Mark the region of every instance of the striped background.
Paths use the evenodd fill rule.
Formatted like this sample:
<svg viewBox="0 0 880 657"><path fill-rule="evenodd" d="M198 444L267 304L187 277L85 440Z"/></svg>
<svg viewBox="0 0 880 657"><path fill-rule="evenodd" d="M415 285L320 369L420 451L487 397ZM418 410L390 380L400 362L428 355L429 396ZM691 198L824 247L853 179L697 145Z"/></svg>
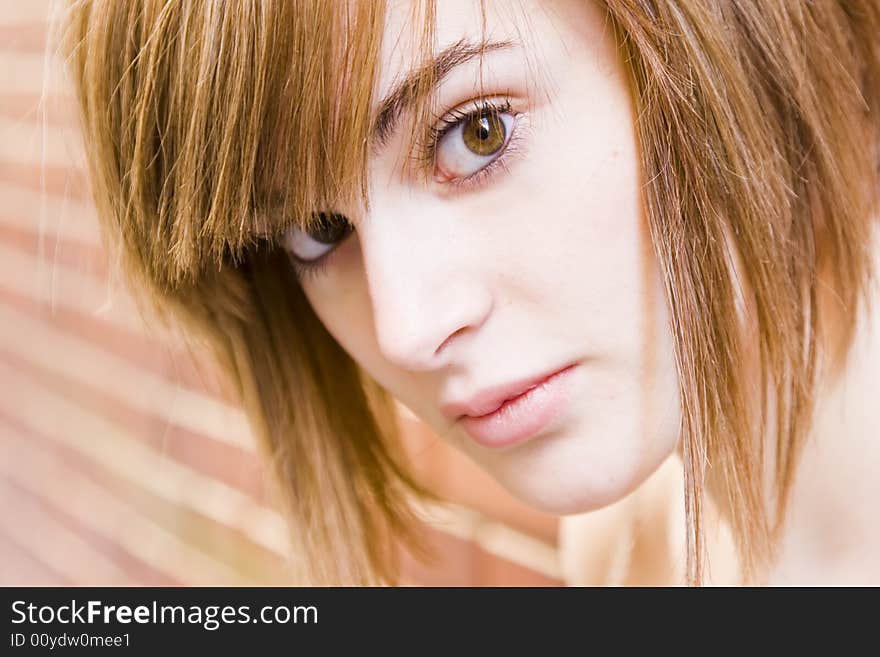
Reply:
<svg viewBox="0 0 880 657"><path fill-rule="evenodd" d="M284 584L288 580L283 521L266 496L265 473L255 457L245 418L227 397L204 355L181 349L179 340L146 325L99 246L94 213L88 199L69 92L56 61L45 58L47 0L0 0L0 519L0 585ZM448 449L413 419L407 422L421 477L451 504L428 509L424 530L438 549L439 561L428 566L406 560L406 581L418 585L543 585L563 582L557 519L524 508L461 456Z"/></svg>

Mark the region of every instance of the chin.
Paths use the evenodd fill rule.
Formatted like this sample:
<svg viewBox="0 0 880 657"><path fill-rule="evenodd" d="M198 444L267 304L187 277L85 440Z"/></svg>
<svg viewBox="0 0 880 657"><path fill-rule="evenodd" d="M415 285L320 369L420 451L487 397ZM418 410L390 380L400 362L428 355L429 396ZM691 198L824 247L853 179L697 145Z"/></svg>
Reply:
<svg viewBox="0 0 880 657"><path fill-rule="evenodd" d="M633 492L656 471L673 450L669 449L656 454L621 449L607 453L598 453L592 450L548 449L526 450L510 461L493 463L489 473L514 496L537 511L560 516L589 512L614 504ZM620 446L620 442L612 442L608 444Z"/></svg>
<svg viewBox="0 0 880 657"><path fill-rule="evenodd" d="M521 501L536 510L545 513L558 516L578 514L600 509L618 502L636 489L647 477L633 478L624 481L620 480L613 482L589 482L579 479L575 481L567 482L557 480L550 486L537 485L530 482L511 482L498 479L506 489Z"/></svg>

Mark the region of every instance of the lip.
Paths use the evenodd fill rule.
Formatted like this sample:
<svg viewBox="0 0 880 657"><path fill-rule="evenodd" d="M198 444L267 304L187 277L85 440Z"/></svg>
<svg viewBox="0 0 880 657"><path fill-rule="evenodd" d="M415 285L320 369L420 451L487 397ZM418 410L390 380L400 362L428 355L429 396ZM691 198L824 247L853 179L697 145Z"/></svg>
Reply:
<svg viewBox="0 0 880 657"><path fill-rule="evenodd" d="M459 423L475 442L487 447L498 448L521 442L537 434L555 419L566 408L569 398L569 378L577 363L567 365L551 372L484 390L464 402L445 404L440 410L450 419Z"/></svg>

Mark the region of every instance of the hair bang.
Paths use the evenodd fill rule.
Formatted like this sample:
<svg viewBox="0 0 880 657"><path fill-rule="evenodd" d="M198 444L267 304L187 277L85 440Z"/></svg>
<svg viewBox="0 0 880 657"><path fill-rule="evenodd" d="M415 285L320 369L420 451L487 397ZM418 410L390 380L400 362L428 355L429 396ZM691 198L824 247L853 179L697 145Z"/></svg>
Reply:
<svg viewBox="0 0 880 657"><path fill-rule="evenodd" d="M384 18L384 3L370 0L347 3L312 0L309 10L295 3L280 3L279 11L292 14L281 23L295 28L279 30L273 37L273 63L266 68L270 78L262 102L264 109L260 124L254 132L256 144L254 174L251 197L253 211L249 216L252 222L242 233L233 221L226 237L238 241L254 235L274 241L288 226L313 227L317 213L363 207L367 198L367 170L372 122L372 100L376 82Z"/></svg>
<svg viewBox="0 0 880 657"><path fill-rule="evenodd" d="M140 251L149 277L168 290L195 281L209 268L242 261L247 250L265 241L274 242L287 226L308 224L313 213L364 202L372 99L384 19L384 4L376 1L336 2L325 0L262 0L236 3L205 3L184 10L177 4L124 5L117 10L138 13L125 19L136 27L134 34L108 33L107 38L120 40L119 50L130 53L133 65L119 72L120 81L107 111L133 126L132 137L116 145L119 170L98 172L96 185L122 189L110 195L125 200L111 210L121 230L118 242ZM97 23L84 29L106 29L112 22Z"/></svg>

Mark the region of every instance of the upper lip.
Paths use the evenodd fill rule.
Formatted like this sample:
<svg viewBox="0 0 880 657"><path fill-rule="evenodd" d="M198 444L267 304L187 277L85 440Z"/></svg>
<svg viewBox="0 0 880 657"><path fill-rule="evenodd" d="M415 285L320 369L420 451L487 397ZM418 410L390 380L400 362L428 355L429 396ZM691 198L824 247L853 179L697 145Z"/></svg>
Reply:
<svg viewBox="0 0 880 657"><path fill-rule="evenodd" d="M541 374L486 388L481 390L467 399L441 404L441 412L448 418L454 421L466 416L477 417L490 414L497 410L506 402L516 398L558 373L569 368L571 364Z"/></svg>

